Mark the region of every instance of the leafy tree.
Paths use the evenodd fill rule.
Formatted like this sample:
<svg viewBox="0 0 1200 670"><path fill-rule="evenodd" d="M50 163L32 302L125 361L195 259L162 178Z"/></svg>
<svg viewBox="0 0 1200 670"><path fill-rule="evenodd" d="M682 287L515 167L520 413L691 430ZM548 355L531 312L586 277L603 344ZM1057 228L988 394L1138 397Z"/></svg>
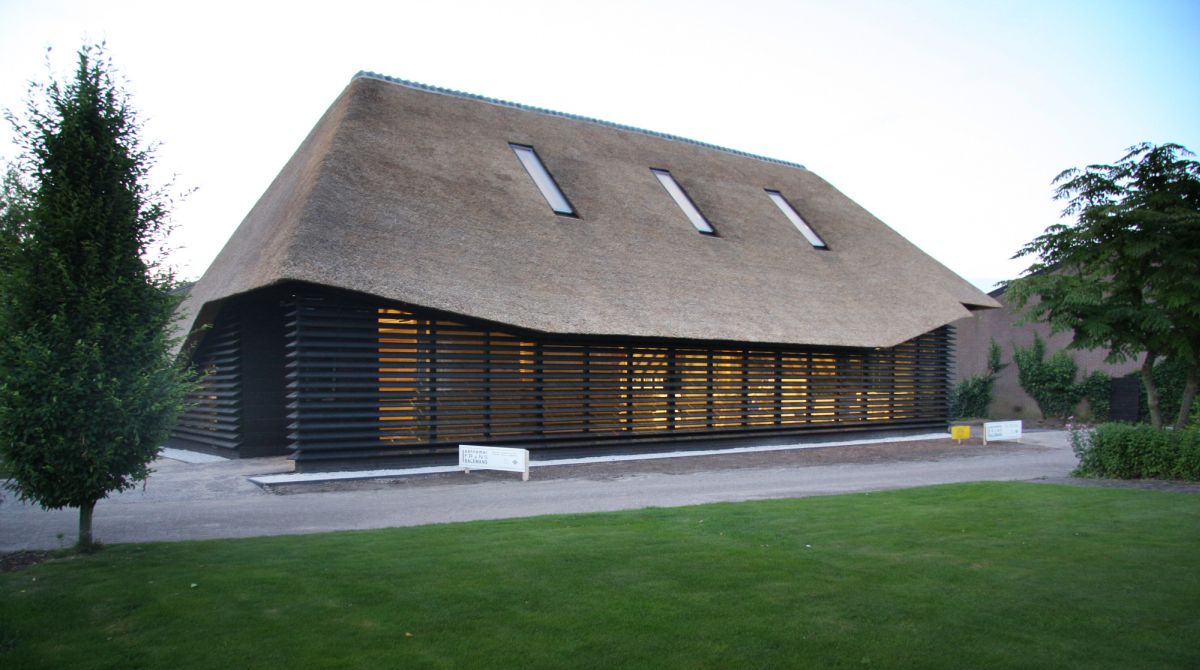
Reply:
<svg viewBox="0 0 1200 670"><path fill-rule="evenodd" d="M1160 410L1165 417L1178 413L1183 397L1186 384L1186 369L1175 360L1161 360L1154 367L1153 374L1155 385L1158 390ZM1189 425L1195 425L1200 419L1200 397L1193 401L1191 413L1191 421ZM1139 404L1139 414L1144 418L1149 416L1144 389Z"/></svg>
<svg viewBox="0 0 1200 670"><path fill-rule="evenodd" d="M1019 307L1028 307L1025 318L1047 321L1054 332L1073 331L1072 348L1108 348L1110 363L1145 356L1141 371L1153 426L1163 426L1153 374L1154 363L1162 357L1176 361L1187 367L1185 397L1174 425L1186 426L1200 371L1200 163L1190 158L1193 154L1178 144L1141 144L1131 147L1126 155L1114 164L1069 169L1056 176L1056 199L1066 201L1063 218L1075 218L1074 224L1054 224L1019 251L1015 257L1038 256L1022 278L1009 283L1008 293Z"/></svg>
<svg viewBox="0 0 1200 670"><path fill-rule="evenodd" d="M73 81L32 86L24 121L9 112L22 153L10 169L0 201L0 449L11 475L9 486L19 497L52 509L79 508L79 547L93 547L92 518L95 503L110 492L129 489L149 475L149 466L177 416L190 385L188 373L176 363L168 331L176 301L169 293L174 278L147 256L166 234L169 198L146 184L153 157L140 143L138 124L126 93L113 83L111 64L99 46L81 49Z"/></svg>

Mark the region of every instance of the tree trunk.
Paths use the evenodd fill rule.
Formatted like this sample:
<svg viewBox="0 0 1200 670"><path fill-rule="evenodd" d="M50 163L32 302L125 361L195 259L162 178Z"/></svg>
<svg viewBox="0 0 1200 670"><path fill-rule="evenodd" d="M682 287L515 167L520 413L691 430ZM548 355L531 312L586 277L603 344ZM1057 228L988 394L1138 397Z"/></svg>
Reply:
<svg viewBox="0 0 1200 670"><path fill-rule="evenodd" d="M1147 352L1146 357L1141 367L1141 375L1146 394L1148 408L1150 415L1151 425L1156 429L1162 429L1162 424L1161 413L1159 407L1159 394L1153 376L1154 361L1158 356L1152 352Z"/></svg>
<svg viewBox="0 0 1200 670"><path fill-rule="evenodd" d="M76 548L82 551L89 551L95 547L92 531L92 524L95 501L89 501L79 507L79 530Z"/></svg>
<svg viewBox="0 0 1200 670"><path fill-rule="evenodd" d="M1196 397L1198 381L1198 367L1194 365L1188 369L1186 381L1181 400L1181 405L1174 426L1176 430L1181 430L1187 426L1191 409Z"/></svg>

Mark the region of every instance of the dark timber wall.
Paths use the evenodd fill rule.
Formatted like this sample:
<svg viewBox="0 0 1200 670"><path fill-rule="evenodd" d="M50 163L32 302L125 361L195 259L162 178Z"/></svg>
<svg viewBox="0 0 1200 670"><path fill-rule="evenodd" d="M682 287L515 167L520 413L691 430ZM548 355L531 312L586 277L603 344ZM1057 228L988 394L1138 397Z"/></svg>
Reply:
<svg viewBox="0 0 1200 670"><path fill-rule="evenodd" d="M726 343L625 341L615 338L574 338L506 332L503 327L436 315L418 309L312 288L293 290L285 300L287 440L301 469L345 467L357 459L388 459L454 452L459 443L513 444L541 448L721 437L757 437L837 430L945 427L951 330L944 327L888 350L777 347Z"/></svg>
<svg viewBox="0 0 1200 670"><path fill-rule="evenodd" d="M278 291L261 291L243 297L236 305L237 317L243 326L241 371L243 383L242 401L243 415L243 444L240 450L242 456L275 455L289 453L288 443L282 437L287 433L287 419L285 409L285 328L281 304L282 294Z"/></svg>
<svg viewBox="0 0 1200 670"><path fill-rule="evenodd" d="M169 444L173 446L204 451L232 457L249 457L290 453L286 437L284 349L284 328L281 299L286 293L274 289L257 292L228 301L221 309L216 323L203 337L193 358L196 369L202 374L199 391L189 398L188 407L175 429Z"/></svg>
<svg viewBox="0 0 1200 670"><path fill-rule="evenodd" d="M364 459L417 461L454 452L459 443L513 444L534 448L622 446L649 442L737 438L765 438L822 432L945 427L952 330L944 327L888 350L781 347L712 342L653 342L614 338L559 337L528 333L317 287L295 285L259 291L227 301L193 356L196 366L207 373L173 435L171 445L237 456L293 453L299 469L353 467Z"/></svg>
<svg viewBox="0 0 1200 670"><path fill-rule="evenodd" d="M168 445L189 449L234 455L241 444L241 422L240 323L230 314L207 333L192 356L194 368L203 375L200 381L200 388L189 397L186 410L180 417Z"/></svg>

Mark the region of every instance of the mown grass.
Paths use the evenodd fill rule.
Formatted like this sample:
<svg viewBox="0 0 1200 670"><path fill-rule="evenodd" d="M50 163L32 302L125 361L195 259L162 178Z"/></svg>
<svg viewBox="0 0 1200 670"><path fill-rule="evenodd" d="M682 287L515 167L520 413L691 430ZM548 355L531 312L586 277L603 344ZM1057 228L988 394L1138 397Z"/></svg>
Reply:
<svg viewBox="0 0 1200 670"><path fill-rule="evenodd" d="M627 667L718 668L765 667L1200 667L1200 496L1144 491L996 483L947 486L869 494L260 539L114 546L101 552L0 575L0 667L140 668Z"/></svg>

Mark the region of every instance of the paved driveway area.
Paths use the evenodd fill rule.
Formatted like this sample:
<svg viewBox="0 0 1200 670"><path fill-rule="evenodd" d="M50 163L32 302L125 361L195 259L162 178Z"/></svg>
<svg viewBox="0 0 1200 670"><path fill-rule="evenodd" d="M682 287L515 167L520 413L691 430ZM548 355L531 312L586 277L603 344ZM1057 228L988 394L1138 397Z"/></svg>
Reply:
<svg viewBox="0 0 1200 670"><path fill-rule="evenodd" d="M348 529L364 529L563 513L572 513L871 491L954 482L1062 478L1077 464L1065 432L1027 432L1022 443L955 444L948 439L901 443L537 468L529 483L510 473L482 472L441 474L386 480L294 485L263 490L247 477L291 471L291 463L283 459L248 459L197 465L161 458L146 486L99 502L95 515L95 537L105 543L118 543L310 533ZM0 505L0 553L24 549L51 549L72 544L76 534L77 510L47 511L15 501L8 491Z"/></svg>

